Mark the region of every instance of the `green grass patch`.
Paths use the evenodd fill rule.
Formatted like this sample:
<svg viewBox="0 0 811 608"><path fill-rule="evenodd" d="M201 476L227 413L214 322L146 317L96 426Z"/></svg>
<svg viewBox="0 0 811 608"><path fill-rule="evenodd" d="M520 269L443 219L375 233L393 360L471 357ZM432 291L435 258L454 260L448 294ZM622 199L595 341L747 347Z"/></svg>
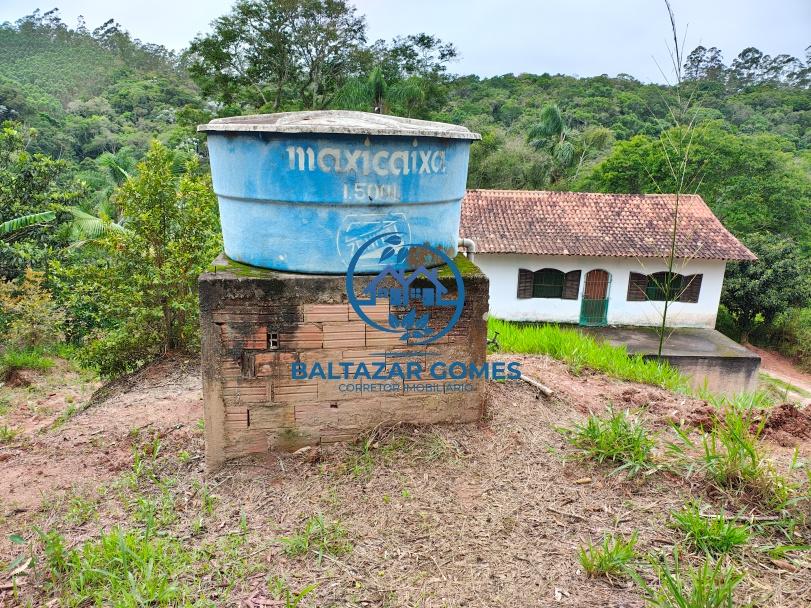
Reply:
<svg viewBox="0 0 811 608"><path fill-rule="evenodd" d="M82 525L92 520L98 520L98 510L96 502L85 497L77 495L70 498L65 518L70 523L76 525Z"/></svg>
<svg viewBox="0 0 811 608"><path fill-rule="evenodd" d="M491 336L497 331L500 352L526 354L543 354L565 362L575 374L579 373L585 368L596 370L621 379L654 385L675 391L686 391L688 386L687 378L665 362L646 360L639 355L629 355L625 347L617 347L585 335L574 329L563 328L553 324L521 324L490 318L488 322L488 331Z"/></svg>
<svg viewBox="0 0 811 608"><path fill-rule="evenodd" d="M652 558L651 563L656 581L652 586L637 573L631 572L632 577L645 593L647 605L652 608L734 608L739 605L734 600L735 589L744 577L730 567L724 566L722 562L708 559L696 567L680 563L679 549L674 549L672 564L665 557Z"/></svg>
<svg viewBox="0 0 811 608"><path fill-rule="evenodd" d="M792 393L806 398L811 397L811 392L800 387L794 385L781 379L774 377L766 373L762 372L758 374L760 382L766 385L767 389L777 397L785 401L789 399L789 395Z"/></svg>
<svg viewBox="0 0 811 608"><path fill-rule="evenodd" d="M627 411L615 411L610 408L604 417L590 414L585 424L577 424L572 428L559 429L573 446L579 449L584 456L600 462L611 462L619 465L611 474L626 471L630 477L645 469L653 468L652 453L654 441L639 420Z"/></svg>
<svg viewBox="0 0 811 608"><path fill-rule="evenodd" d="M668 446L670 453L687 465L691 472L695 469L703 472L711 483L723 490L739 494L751 502L755 502L776 510L781 510L789 506L795 495L796 489L790 480L777 472L773 464L765 455L759 439L767 418L761 415L758 423L752 408L740 407L731 402L720 410L714 418L709 432L701 432L700 441L693 441L689 431L673 426L679 441Z"/></svg>
<svg viewBox="0 0 811 608"><path fill-rule="evenodd" d="M53 359L47 357L41 349L8 349L0 355L0 378L6 378L12 371L25 369L30 370L44 371L53 367L54 363Z"/></svg>
<svg viewBox="0 0 811 608"><path fill-rule="evenodd" d="M737 547L744 545L748 542L750 535L749 529L744 526L738 525L726 519L722 512L715 516L708 516L701 513L700 503L692 502L685 505L682 510L671 513L673 527L677 528L684 534L687 543L697 549L711 555L718 555L727 553Z"/></svg>
<svg viewBox="0 0 811 608"><path fill-rule="evenodd" d="M616 576L625 574L630 563L637 557L636 548L638 533L634 532L628 540L612 534L606 535L600 545L590 544L579 549L579 561L587 573L591 576Z"/></svg>
<svg viewBox="0 0 811 608"><path fill-rule="evenodd" d="M60 597L64 606L69 608L92 605L99 606L173 606L192 605L198 597L181 581L193 563L193 554L183 549L179 541L170 538L153 536L146 533L117 528L74 549L66 550L64 538L56 532L38 532L45 552L45 563L50 579L49 584Z"/></svg>
<svg viewBox="0 0 811 608"><path fill-rule="evenodd" d="M320 565L325 555L339 556L351 552L353 546L348 539L348 534L345 528L338 522L329 522L320 514L308 518L301 530L295 534L280 538L286 554L293 557L300 557L311 553L316 555Z"/></svg>
<svg viewBox="0 0 811 608"><path fill-rule="evenodd" d="M7 425L0 425L0 444L10 443L20 434L19 430Z"/></svg>

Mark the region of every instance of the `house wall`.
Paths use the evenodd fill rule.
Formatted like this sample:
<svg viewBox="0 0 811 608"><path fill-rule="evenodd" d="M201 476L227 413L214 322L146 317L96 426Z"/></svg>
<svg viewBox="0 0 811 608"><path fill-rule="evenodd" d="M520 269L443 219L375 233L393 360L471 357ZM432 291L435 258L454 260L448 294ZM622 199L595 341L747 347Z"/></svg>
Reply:
<svg viewBox="0 0 811 608"><path fill-rule="evenodd" d="M548 256L480 253L476 255L476 263L488 277L490 282L490 314L498 318L520 321L545 321L567 323L578 323L586 274L590 269L604 269L611 275L607 320L610 325L628 325L651 326L660 324L663 302L627 302L627 294L630 271L649 274L667 269L665 261L658 259L619 258L572 256ZM698 303L671 302L668 311L668 325L674 327L693 327L714 328L725 269L725 262L716 260L679 260L673 270L682 274L703 274ZM533 271L549 267L563 271L582 270L578 300L530 298L517 299L518 268L524 268Z"/></svg>

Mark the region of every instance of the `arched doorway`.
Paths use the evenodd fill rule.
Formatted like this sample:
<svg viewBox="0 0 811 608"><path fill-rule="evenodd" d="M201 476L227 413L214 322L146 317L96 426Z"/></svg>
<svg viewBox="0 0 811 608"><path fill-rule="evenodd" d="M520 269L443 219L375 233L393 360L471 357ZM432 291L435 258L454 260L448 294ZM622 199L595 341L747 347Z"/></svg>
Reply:
<svg viewBox="0 0 811 608"><path fill-rule="evenodd" d="M607 323L607 317L608 297L610 282L610 275L607 271L600 269L595 269L590 271L586 274L580 314L580 324L587 326L605 326Z"/></svg>

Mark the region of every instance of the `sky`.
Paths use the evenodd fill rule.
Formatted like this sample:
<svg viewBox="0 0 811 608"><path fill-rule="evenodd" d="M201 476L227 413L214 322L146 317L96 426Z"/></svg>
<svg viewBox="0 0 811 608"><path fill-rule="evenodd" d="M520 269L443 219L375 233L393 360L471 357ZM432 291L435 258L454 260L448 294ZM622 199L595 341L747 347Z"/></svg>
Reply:
<svg viewBox="0 0 811 608"><path fill-rule="evenodd" d="M663 0L354 0L359 12L367 16L370 40L422 32L434 34L457 45L461 58L449 67L452 73L490 76L511 73L561 73L580 76L627 73L645 81L663 82L662 67L669 78L669 24ZM698 45L720 47L728 64L746 46L754 46L768 54L788 53L802 59L811 40L811 0L671 0L680 29L687 28L686 45L688 51ZM59 5L63 20L72 26L81 14L91 29L113 17L136 38L180 50L199 33L209 32L209 23L229 9L230 0L51 0L47 5L38 0L0 0L0 22L13 21L39 7L44 11Z"/></svg>

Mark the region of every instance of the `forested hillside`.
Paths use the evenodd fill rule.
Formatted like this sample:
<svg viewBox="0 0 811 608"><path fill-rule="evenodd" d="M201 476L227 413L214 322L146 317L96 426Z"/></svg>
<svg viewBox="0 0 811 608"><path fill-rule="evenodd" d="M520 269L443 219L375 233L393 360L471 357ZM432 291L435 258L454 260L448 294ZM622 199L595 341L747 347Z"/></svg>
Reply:
<svg viewBox="0 0 811 608"><path fill-rule="evenodd" d="M671 110L680 97L691 100L693 189L701 194L726 225L764 259L753 267L732 267L721 328L737 338L741 331L807 361L811 360L808 262L811 248L811 53L802 59L745 49L726 64L719 49L698 47L686 59L680 87L641 83L628 74L583 78L545 73L484 78L453 75L454 45L422 32L386 41L368 41L365 19L344 1L258 2L243 0L180 54L133 39L113 20L93 29L63 24L57 12L36 13L0 28L0 217L0 276L8 281L0 292L0 330L21 349L63 339L75 346L85 363L111 375L130 369L161 350L195 345L194 277L217 249L216 205L208 184L205 143L193 127L216 116L318 108L353 108L465 124L484 136L472 149L469 187L651 192L677 188L667 170L661 142L679 139ZM151 227L168 218L174 229L156 241ZM772 259L790 264L790 272L765 276ZM25 299L35 298L39 308L26 310ZM4 221L41 214L12 226ZM41 324L34 336L22 328ZM193 206L198 217L182 212ZM131 314L121 308L133 302Z"/></svg>

